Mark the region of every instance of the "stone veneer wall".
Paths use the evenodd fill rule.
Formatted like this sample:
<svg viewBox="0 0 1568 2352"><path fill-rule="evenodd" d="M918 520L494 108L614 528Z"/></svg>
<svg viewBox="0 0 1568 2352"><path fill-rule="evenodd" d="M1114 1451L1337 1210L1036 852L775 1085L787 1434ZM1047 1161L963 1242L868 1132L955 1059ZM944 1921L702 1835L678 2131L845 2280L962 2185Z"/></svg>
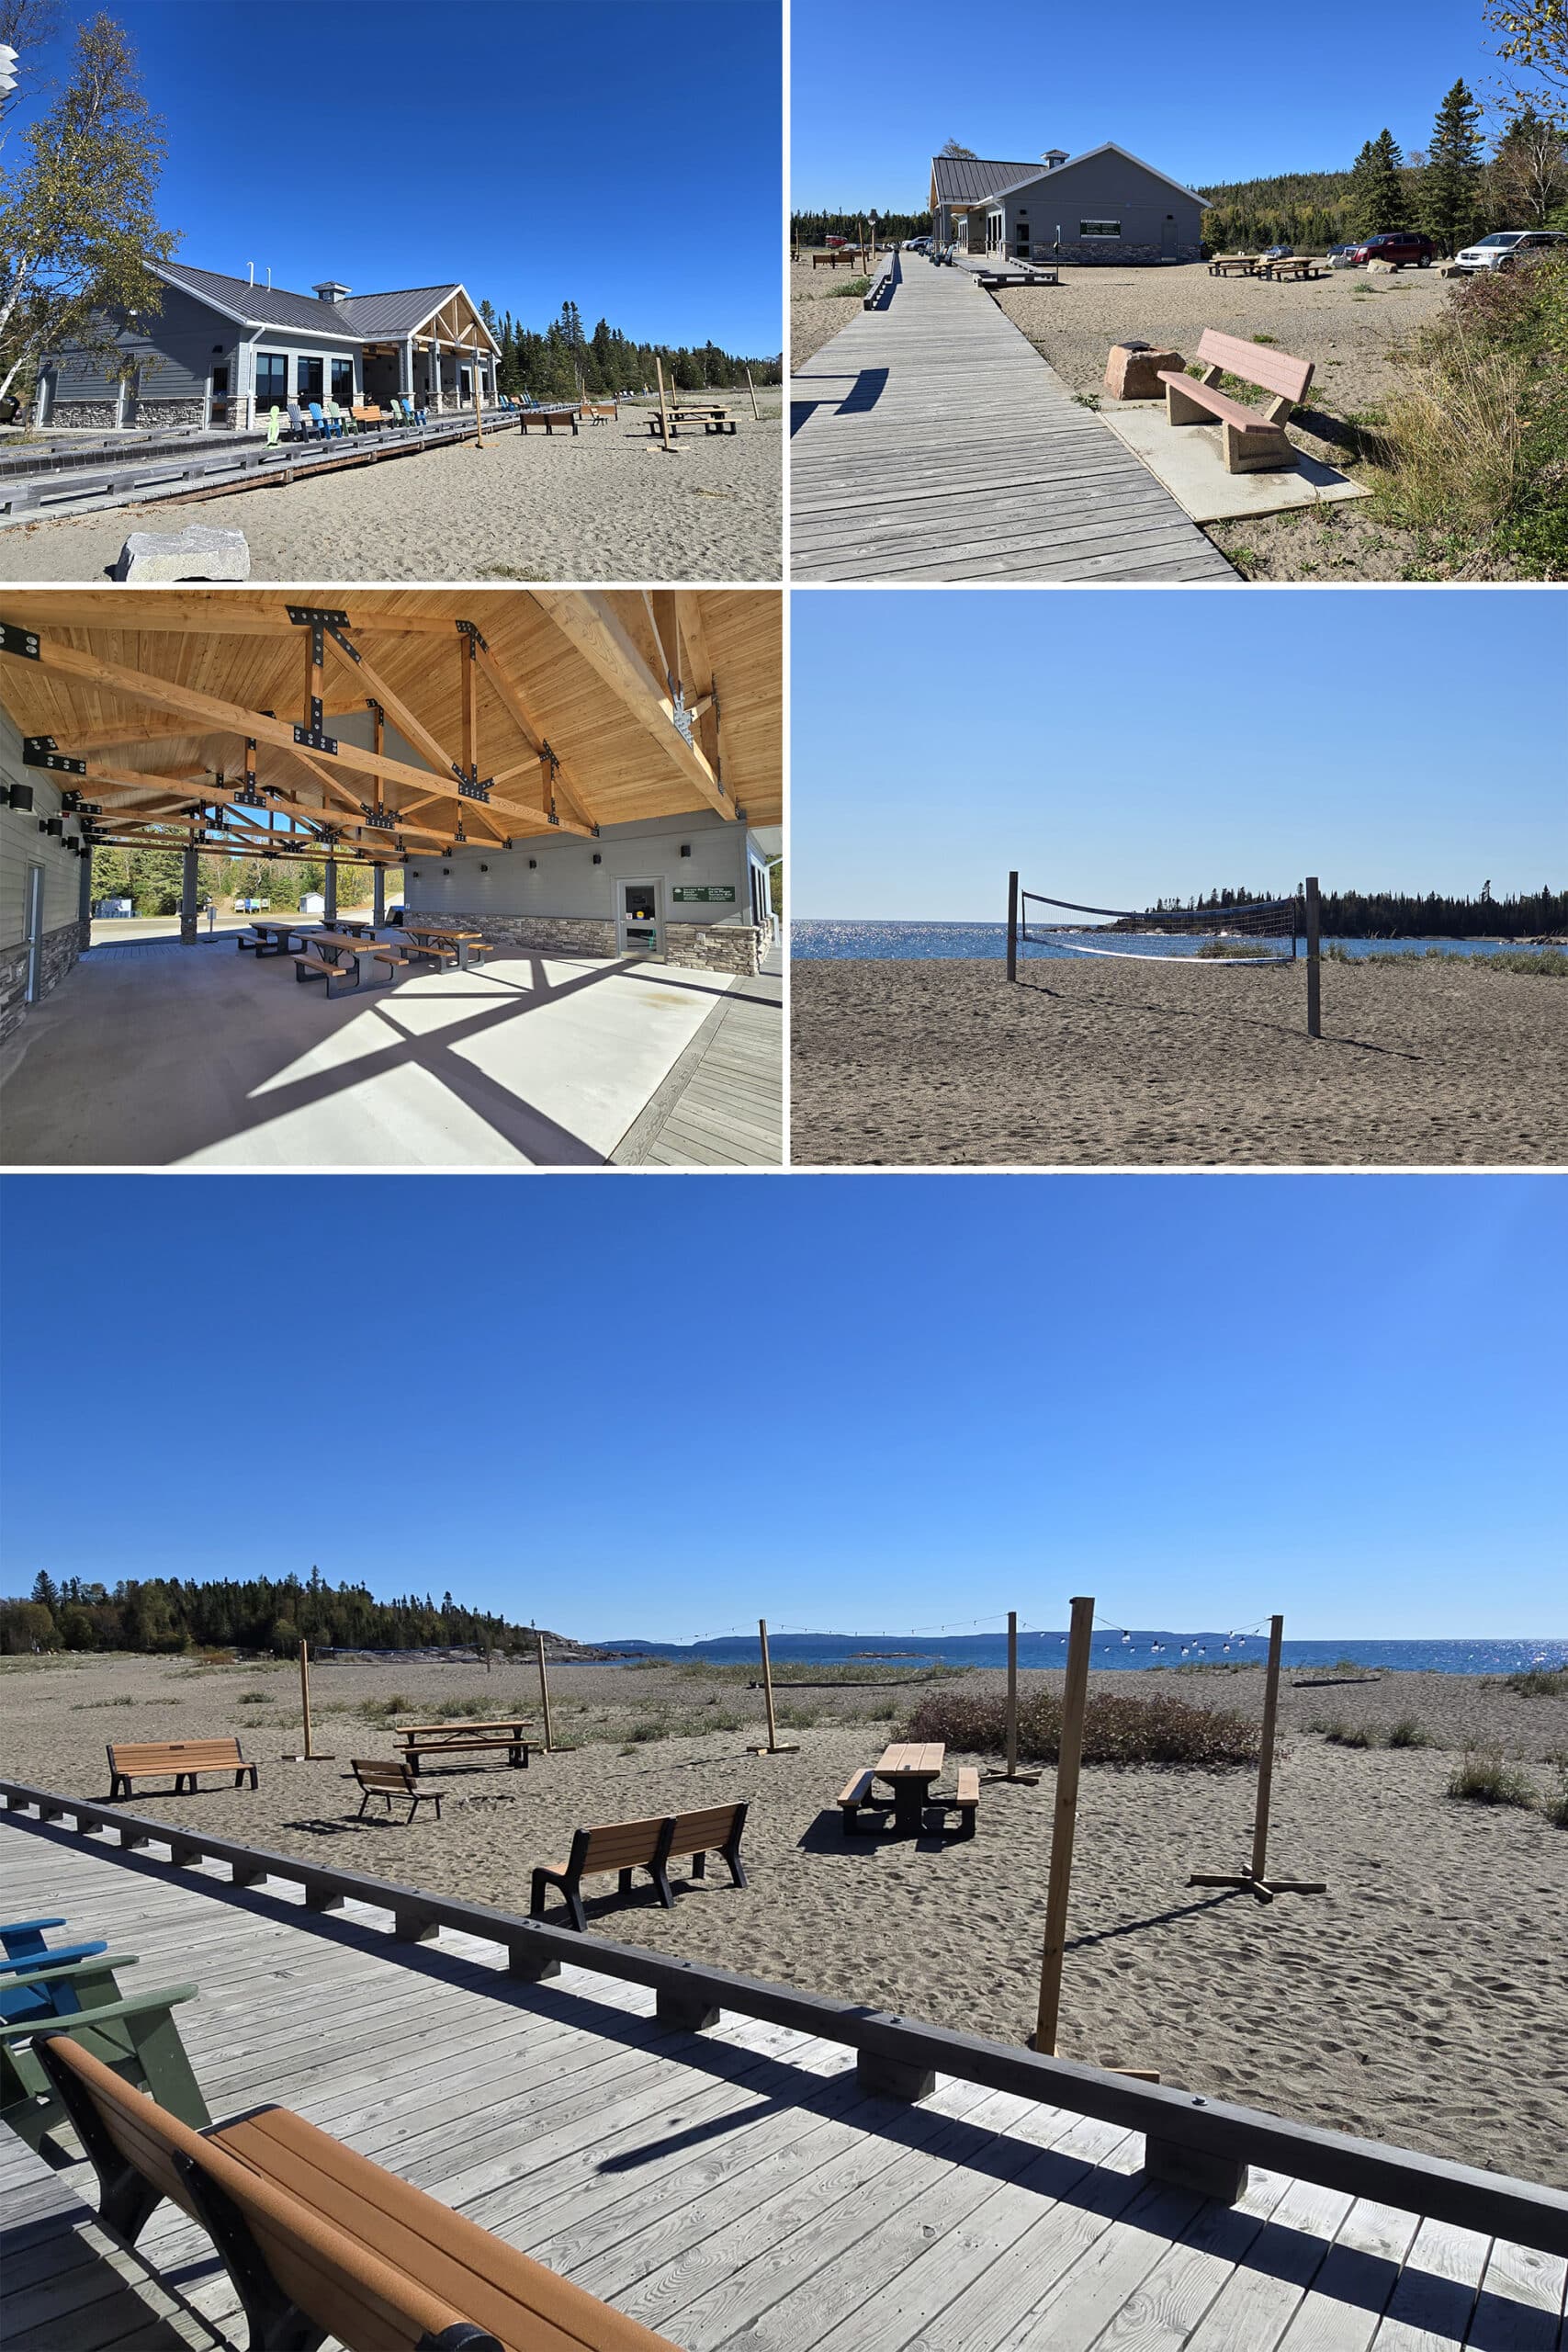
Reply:
<svg viewBox="0 0 1568 2352"><path fill-rule="evenodd" d="M1085 243L1064 241L1058 250L1052 243L1034 242L1030 252L1032 262L1047 264L1056 259L1077 266L1158 265L1163 259L1193 264L1203 258L1201 243L1179 244L1173 256L1165 256L1157 244L1137 243L1125 240L1105 241L1097 240Z"/></svg>
<svg viewBox="0 0 1568 2352"><path fill-rule="evenodd" d="M42 944L39 1000L50 994L89 945L90 923L73 922L44 934ZM20 1025L28 1009L26 1000L28 949L24 942L0 952L0 1044L9 1038Z"/></svg>
<svg viewBox="0 0 1568 2352"><path fill-rule="evenodd" d="M158 401L144 399L139 401L134 423L127 431L148 432L205 424L206 399ZM49 415L48 426L112 430L117 428L117 405L114 401L58 401Z"/></svg>
<svg viewBox="0 0 1568 2352"><path fill-rule="evenodd" d="M617 953L615 923L610 919L510 915L446 909L424 915L427 921L470 926L499 944L547 953L614 956ZM737 923L708 924L665 922L665 961L676 966L755 976L768 947L769 936L756 925ZM423 910L410 907L409 912L417 922Z"/></svg>

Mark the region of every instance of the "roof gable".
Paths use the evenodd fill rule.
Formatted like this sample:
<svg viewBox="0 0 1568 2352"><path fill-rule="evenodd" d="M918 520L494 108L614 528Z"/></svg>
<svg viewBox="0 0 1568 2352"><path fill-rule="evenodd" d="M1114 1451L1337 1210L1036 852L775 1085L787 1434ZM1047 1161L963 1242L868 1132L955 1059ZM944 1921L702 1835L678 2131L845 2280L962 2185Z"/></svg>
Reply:
<svg viewBox="0 0 1568 2352"><path fill-rule="evenodd" d="M477 330L494 349L498 348L460 281L354 296L335 303L279 288L265 288L226 274L199 270L181 262L152 264L153 273L169 285L188 293L229 319L249 327L272 327L346 343L402 337L422 328L446 303L460 296L472 313Z"/></svg>
<svg viewBox="0 0 1568 2352"><path fill-rule="evenodd" d="M1212 209L1208 199L1114 141L1105 141L1050 169L1043 163L1008 164L982 163L976 159L932 158L933 181L941 201L996 200L1040 181L1048 180L1054 184L1080 165L1099 156L1112 153L1205 209ZM1007 172L1013 175L1007 180L996 179L963 190L944 188L939 176L942 167L956 163L965 164L969 171L987 175Z"/></svg>

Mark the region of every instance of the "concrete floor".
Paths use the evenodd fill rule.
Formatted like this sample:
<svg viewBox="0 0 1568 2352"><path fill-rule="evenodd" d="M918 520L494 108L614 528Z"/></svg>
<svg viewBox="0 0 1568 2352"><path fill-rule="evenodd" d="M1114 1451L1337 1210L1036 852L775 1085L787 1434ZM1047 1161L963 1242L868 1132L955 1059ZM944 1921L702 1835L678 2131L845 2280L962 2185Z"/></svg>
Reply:
<svg viewBox="0 0 1568 2352"><path fill-rule="evenodd" d="M288 958L256 959L221 938L189 948L154 940L92 953L28 1018L0 1062L0 1160L10 1166L241 1168L504 1168L604 1165L730 987L725 977L626 960L507 954L469 973L421 971L390 986L326 999L321 984L299 985Z"/></svg>

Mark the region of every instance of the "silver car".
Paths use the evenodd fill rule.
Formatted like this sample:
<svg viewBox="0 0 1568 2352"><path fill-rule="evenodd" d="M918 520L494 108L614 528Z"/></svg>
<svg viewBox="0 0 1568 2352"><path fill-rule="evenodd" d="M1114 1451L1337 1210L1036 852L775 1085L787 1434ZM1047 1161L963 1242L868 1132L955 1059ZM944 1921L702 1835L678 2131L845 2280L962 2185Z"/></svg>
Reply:
<svg viewBox="0 0 1568 2352"><path fill-rule="evenodd" d="M1544 250L1568 250L1568 234L1548 230L1495 232L1456 255L1455 267L1467 274L1480 271L1506 269L1512 266L1517 255L1522 253L1531 254Z"/></svg>

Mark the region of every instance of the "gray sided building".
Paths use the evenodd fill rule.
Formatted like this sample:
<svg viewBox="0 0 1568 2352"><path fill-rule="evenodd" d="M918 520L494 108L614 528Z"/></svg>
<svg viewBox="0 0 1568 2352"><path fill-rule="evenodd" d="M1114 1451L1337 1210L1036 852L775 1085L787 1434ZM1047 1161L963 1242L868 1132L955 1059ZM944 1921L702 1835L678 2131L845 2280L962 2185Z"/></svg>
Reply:
<svg viewBox="0 0 1568 2352"><path fill-rule="evenodd" d="M938 155L931 161L931 207L936 241L970 254L991 253L1014 259L1104 265L1198 261L1201 256L1204 198L1112 142L1073 157L1053 149L1032 163Z"/></svg>
<svg viewBox="0 0 1568 2352"><path fill-rule="evenodd" d="M41 1001L69 971L89 942L91 857L75 848L81 823L62 814L62 791L49 772L24 763L22 736L8 712L0 706L0 1046L19 1027L29 1006Z"/></svg>
<svg viewBox="0 0 1568 2352"><path fill-rule="evenodd" d="M71 345L42 357L36 418L40 426L164 429L182 427L253 429L290 401L384 404L395 395L436 411L471 406L476 373L482 397L494 401L499 347L460 283L357 296L336 281L323 281L306 295L170 262L150 266L165 289L159 311L113 322L114 355Z"/></svg>

